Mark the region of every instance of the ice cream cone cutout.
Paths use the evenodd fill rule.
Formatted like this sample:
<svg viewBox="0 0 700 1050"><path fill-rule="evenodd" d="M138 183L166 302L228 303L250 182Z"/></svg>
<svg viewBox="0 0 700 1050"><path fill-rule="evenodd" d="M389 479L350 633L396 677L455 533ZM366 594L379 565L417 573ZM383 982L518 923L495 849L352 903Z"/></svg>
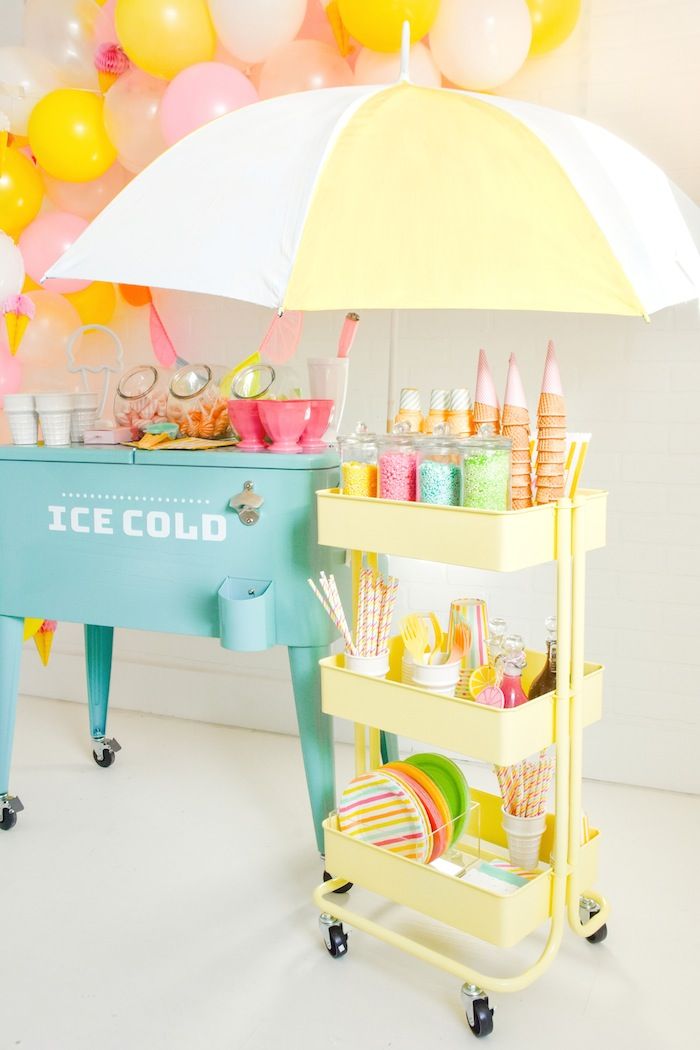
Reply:
<svg viewBox="0 0 700 1050"><path fill-rule="evenodd" d="M1 309L5 322L8 344L11 354L16 354L28 325L35 315L35 304L28 295L19 294L7 298L2 304Z"/></svg>
<svg viewBox="0 0 700 1050"><path fill-rule="evenodd" d="M34 641L38 652L44 666L48 665L49 659L57 625L57 621L48 620L44 620L39 629L34 636Z"/></svg>
<svg viewBox="0 0 700 1050"><path fill-rule="evenodd" d="M94 58L94 64L98 74L98 79L101 91L104 95L120 76L130 68L130 62L126 54L117 43L104 43L97 48Z"/></svg>

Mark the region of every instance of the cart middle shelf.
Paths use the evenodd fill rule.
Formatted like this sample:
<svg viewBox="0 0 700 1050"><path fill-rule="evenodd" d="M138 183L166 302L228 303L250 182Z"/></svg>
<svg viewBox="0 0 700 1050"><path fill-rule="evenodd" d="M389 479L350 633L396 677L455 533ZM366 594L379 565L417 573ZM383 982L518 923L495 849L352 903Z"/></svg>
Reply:
<svg viewBox="0 0 700 1050"><path fill-rule="evenodd" d="M510 765L554 743L555 694L550 692L511 710L499 710L458 698L441 696L428 690L401 682L402 640L395 636L390 647L390 670L386 679L376 679L345 669L343 654L321 660L322 706L327 714L377 728L497 765ZM582 696L576 700L581 703L584 727L601 719L602 711L603 666L592 663L585 663ZM524 683L526 687L544 666L545 654L528 650L528 665Z"/></svg>

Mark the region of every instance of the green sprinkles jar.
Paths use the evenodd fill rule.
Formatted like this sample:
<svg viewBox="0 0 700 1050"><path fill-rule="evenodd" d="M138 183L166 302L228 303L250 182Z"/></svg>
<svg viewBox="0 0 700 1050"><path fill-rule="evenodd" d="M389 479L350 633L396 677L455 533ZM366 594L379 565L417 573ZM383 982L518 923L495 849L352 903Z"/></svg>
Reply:
<svg viewBox="0 0 700 1050"><path fill-rule="evenodd" d="M462 506L474 509L505 511L511 508L510 492L512 440L494 435L492 426L483 426L476 436L466 439L463 443L463 483Z"/></svg>
<svg viewBox="0 0 700 1050"><path fill-rule="evenodd" d="M417 500L424 503L447 506L460 506L462 494L462 459L461 448L454 439L436 436L424 440L419 449L419 461L417 475Z"/></svg>

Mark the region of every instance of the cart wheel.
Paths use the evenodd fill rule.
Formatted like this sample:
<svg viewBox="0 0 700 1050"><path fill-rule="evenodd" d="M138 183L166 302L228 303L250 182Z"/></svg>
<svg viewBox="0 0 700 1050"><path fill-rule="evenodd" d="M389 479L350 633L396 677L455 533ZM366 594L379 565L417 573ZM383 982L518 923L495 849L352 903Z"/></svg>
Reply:
<svg viewBox="0 0 700 1050"><path fill-rule="evenodd" d="M330 927L328 931L328 941L326 944L327 949L332 957L339 958L347 954L348 948L348 937L343 928L342 924L338 924Z"/></svg>
<svg viewBox="0 0 700 1050"><path fill-rule="evenodd" d="M597 931L586 938L587 941L592 944L599 944L606 940L608 932L607 929L607 924L603 924Z"/></svg>
<svg viewBox="0 0 700 1050"><path fill-rule="evenodd" d="M0 830L8 831L15 827L17 820L17 814L13 808L7 806L2 809L2 815L0 821Z"/></svg>
<svg viewBox="0 0 700 1050"><path fill-rule="evenodd" d="M336 894L343 894L348 892L353 886L353 882L347 882L333 891L332 892ZM335 877L328 872L324 870L323 875L323 879L324 883L331 880Z"/></svg>
<svg viewBox="0 0 700 1050"><path fill-rule="evenodd" d="M473 1002L473 1009L474 1021L472 1022L467 1014L467 1018L470 1029L476 1038L482 1038L492 1033L493 1029L493 1009L488 1006L488 998L484 999L478 999Z"/></svg>
<svg viewBox="0 0 700 1050"><path fill-rule="evenodd" d="M98 757L97 751L93 750L93 757L96 764L103 768L108 768L115 763L116 756L115 752L110 748L105 748L102 753L102 757Z"/></svg>

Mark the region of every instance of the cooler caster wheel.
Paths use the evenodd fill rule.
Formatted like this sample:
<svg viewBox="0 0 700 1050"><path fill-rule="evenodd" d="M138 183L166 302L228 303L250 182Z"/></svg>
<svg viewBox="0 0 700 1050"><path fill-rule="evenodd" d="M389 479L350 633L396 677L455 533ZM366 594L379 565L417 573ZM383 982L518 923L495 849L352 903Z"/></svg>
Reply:
<svg viewBox="0 0 700 1050"><path fill-rule="evenodd" d="M336 894L343 894L348 892L353 886L353 882L348 882L333 890L332 892ZM323 879L324 883L330 881L335 877L325 870L324 869L323 875Z"/></svg>
<svg viewBox="0 0 700 1050"><path fill-rule="evenodd" d="M0 830L8 831L14 828L17 823L18 814L25 808L18 797L5 797L0 799Z"/></svg>
<svg viewBox="0 0 700 1050"><path fill-rule="evenodd" d="M348 936L345 932L342 923L338 921L326 913L319 917L319 924L322 932L325 945L330 955L334 958L339 958L347 954L348 948Z"/></svg>
<svg viewBox="0 0 700 1050"><path fill-rule="evenodd" d="M92 752L95 763L102 768L108 768L115 763L116 752L122 749L117 740L106 738L102 739L95 741L96 745Z"/></svg>
<svg viewBox="0 0 700 1050"><path fill-rule="evenodd" d="M592 944L599 944L606 940L608 932L606 924L603 924L597 931L586 938L587 941Z"/></svg>
<svg viewBox="0 0 700 1050"><path fill-rule="evenodd" d="M465 1007L466 1016L469 1027L476 1038L484 1038L493 1031L493 1008L489 1007L488 997L483 990L474 985L465 984L462 988L462 997Z"/></svg>

